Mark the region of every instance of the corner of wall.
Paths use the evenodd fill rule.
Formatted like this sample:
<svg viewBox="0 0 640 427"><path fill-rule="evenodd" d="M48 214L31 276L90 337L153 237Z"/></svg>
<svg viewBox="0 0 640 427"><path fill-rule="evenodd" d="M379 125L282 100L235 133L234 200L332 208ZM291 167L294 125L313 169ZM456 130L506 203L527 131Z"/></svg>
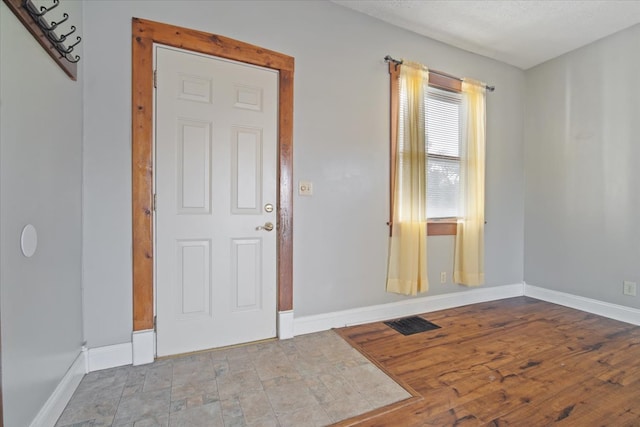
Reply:
<svg viewBox="0 0 640 427"><path fill-rule="evenodd" d="M83 349L76 358L71 366L31 423L29 427L45 427L54 426L64 410L87 371L87 351Z"/></svg>

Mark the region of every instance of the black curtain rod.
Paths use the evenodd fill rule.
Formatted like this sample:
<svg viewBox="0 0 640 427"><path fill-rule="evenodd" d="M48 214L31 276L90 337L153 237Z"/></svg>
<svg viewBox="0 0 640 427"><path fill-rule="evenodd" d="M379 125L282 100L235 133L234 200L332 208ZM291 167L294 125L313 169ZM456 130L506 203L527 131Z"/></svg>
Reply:
<svg viewBox="0 0 640 427"><path fill-rule="evenodd" d="M432 73L446 77L448 77L459 81L463 81L464 80L460 78L446 73L435 70L428 69L430 73ZM385 55L384 59L387 63L391 62L395 64L396 68L403 63L403 60L398 60L393 58L389 55ZM491 92L495 91L495 87L493 86L486 85L486 89Z"/></svg>

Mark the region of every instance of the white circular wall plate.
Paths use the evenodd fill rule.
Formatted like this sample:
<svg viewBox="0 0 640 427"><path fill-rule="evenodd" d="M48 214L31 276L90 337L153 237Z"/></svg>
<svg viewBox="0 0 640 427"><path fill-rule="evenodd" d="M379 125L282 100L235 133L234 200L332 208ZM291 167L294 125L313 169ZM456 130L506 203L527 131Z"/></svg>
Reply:
<svg viewBox="0 0 640 427"><path fill-rule="evenodd" d="M24 256L29 257L33 256L36 251L37 247L37 232L34 226L28 223L23 229L21 235L21 249Z"/></svg>

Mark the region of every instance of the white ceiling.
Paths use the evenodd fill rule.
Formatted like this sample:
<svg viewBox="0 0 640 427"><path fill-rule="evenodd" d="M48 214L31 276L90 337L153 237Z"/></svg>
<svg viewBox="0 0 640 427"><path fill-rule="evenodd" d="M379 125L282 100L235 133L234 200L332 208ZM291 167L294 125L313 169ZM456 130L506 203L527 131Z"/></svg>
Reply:
<svg viewBox="0 0 640 427"><path fill-rule="evenodd" d="M588 0L584 1L546 0L390 0L330 0L335 3L347 7L436 40L525 69L529 68L640 22L640 0Z"/></svg>

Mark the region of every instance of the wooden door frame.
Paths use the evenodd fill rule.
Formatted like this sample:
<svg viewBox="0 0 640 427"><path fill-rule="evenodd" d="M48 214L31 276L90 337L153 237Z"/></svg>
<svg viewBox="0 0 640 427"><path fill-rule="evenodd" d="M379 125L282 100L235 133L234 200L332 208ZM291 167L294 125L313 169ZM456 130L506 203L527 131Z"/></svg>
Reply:
<svg viewBox="0 0 640 427"><path fill-rule="evenodd" d="M154 43L180 48L272 69L279 71L278 142L278 164L277 177L279 187L277 205L277 280L278 312L293 310L292 287L292 268L293 182L292 178L293 118L293 86L294 58L283 54L221 36L133 17L132 22L132 199L133 331L151 330L154 326L153 197L153 118L154 110L153 99Z"/></svg>

